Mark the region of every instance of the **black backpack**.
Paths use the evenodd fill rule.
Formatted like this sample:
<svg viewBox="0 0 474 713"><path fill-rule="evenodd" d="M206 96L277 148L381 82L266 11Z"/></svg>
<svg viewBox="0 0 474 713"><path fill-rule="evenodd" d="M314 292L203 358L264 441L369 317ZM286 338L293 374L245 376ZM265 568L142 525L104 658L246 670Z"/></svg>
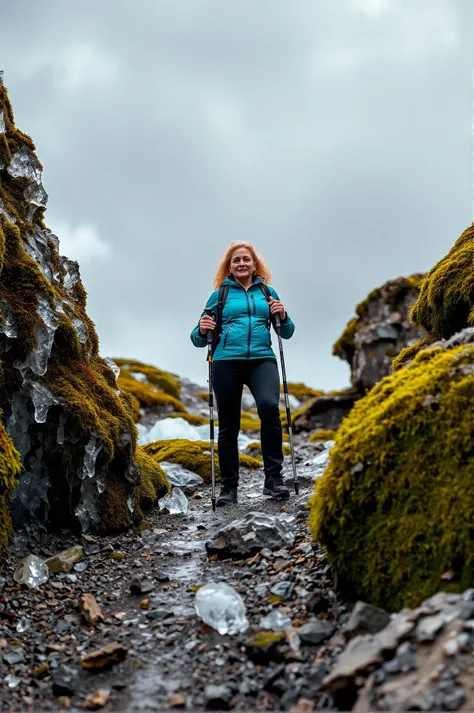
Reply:
<svg viewBox="0 0 474 713"><path fill-rule="evenodd" d="M212 349L212 355L215 352L220 340L222 329L222 316L229 289L229 285L224 284L219 287L216 321L216 326L214 331L214 335ZM263 293L267 301L272 297L268 287L263 283L259 283L259 286ZM269 321L269 329L270 327L270 322L275 323L272 316Z"/></svg>

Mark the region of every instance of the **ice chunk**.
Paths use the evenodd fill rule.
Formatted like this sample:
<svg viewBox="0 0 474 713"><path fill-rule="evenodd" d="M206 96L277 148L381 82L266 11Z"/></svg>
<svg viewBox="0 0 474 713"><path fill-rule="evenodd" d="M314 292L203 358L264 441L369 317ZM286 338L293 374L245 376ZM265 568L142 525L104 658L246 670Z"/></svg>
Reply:
<svg viewBox="0 0 474 713"><path fill-rule="evenodd" d="M46 208L48 196L40 181L39 183L31 182L24 191L24 197L29 204L28 215L29 220L33 219L34 214L38 207Z"/></svg>
<svg viewBox="0 0 474 713"><path fill-rule="evenodd" d="M127 500L127 505L130 512L131 513L133 513L135 509L135 502L132 496L128 496L130 497Z"/></svg>
<svg viewBox="0 0 474 713"><path fill-rule="evenodd" d="M7 169L8 173L14 178L27 178L37 184L41 184L41 165L35 154L24 146L22 146L20 150L12 155L11 162Z"/></svg>
<svg viewBox="0 0 474 713"><path fill-rule="evenodd" d="M260 626L264 629L271 630L277 632L284 631L291 626L291 618L284 614L279 610L275 609L266 616L262 618L260 622Z"/></svg>
<svg viewBox="0 0 474 713"><path fill-rule="evenodd" d="M87 341L87 330L85 324L81 320L77 318L73 318L72 323L75 329L79 339L80 343L83 344Z"/></svg>
<svg viewBox="0 0 474 713"><path fill-rule="evenodd" d="M104 357L104 361L107 365L113 372L117 381L118 377L120 373L120 369L118 365L116 364L114 360L109 357Z"/></svg>
<svg viewBox="0 0 474 713"><path fill-rule="evenodd" d="M178 438L184 438L192 441L199 440L209 441L209 426L205 425L196 427L191 425L185 420L181 418L166 418L156 422L150 429L138 424L139 444L143 445L155 440L164 440ZM238 447L241 452L256 438L250 438L241 431L238 438ZM218 437L218 428L216 425L215 430L215 436L216 442Z"/></svg>
<svg viewBox="0 0 474 713"><path fill-rule="evenodd" d="M26 584L30 589L35 588L49 580L49 569L45 562L40 558L30 553L14 574L14 580L19 584Z"/></svg>
<svg viewBox="0 0 474 713"><path fill-rule="evenodd" d="M58 324L57 318L48 301L42 296L38 296L38 315L42 318L43 324L36 327L35 332L37 343L36 347L32 350L23 364L16 362L15 365L22 373L28 368L38 376L43 376L47 370L47 364L50 356L55 334Z"/></svg>
<svg viewBox="0 0 474 713"><path fill-rule="evenodd" d="M8 221L12 223L16 223L16 222L15 218L14 218L8 214L4 208L3 203L3 202L0 197L0 214L2 214L7 220Z"/></svg>
<svg viewBox="0 0 474 713"><path fill-rule="evenodd" d="M35 234L28 234L24 243L25 250L38 265L41 271L50 282L52 281L51 258L51 253L46 236L41 229L36 228Z"/></svg>
<svg viewBox="0 0 474 713"><path fill-rule="evenodd" d="M73 296L73 290L75 286L78 282L80 278L79 270L79 266L77 262L71 260L65 257L61 257L61 267L63 275L63 283L64 289L68 292Z"/></svg>
<svg viewBox="0 0 474 713"><path fill-rule="evenodd" d="M48 411L50 406L59 404L60 402L51 392L50 390L43 385L37 382L31 382L31 395L35 411L35 421L38 423L45 423L47 418Z"/></svg>
<svg viewBox="0 0 474 713"><path fill-rule="evenodd" d="M246 609L242 598L229 584L222 582L212 582L203 586L197 591L195 599L195 611L202 621L216 630L222 635L228 634L232 635L245 632L249 625L246 615Z"/></svg>
<svg viewBox="0 0 474 713"><path fill-rule="evenodd" d="M161 462L160 465L164 470L171 485L181 488L185 492L193 493L199 486L204 484L204 480L200 476L178 464L166 462Z"/></svg>
<svg viewBox="0 0 474 713"><path fill-rule="evenodd" d="M92 435L85 447L82 475L80 476L82 479L86 477L92 478L95 474L96 459L102 447L101 441L94 435Z"/></svg>
<svg viewBox="0 0 474 713"><path fill-rule="evenodd" d="M15 318L12 310L8 302L4 300L1 307L1 311L5 319L4 324L0 323L0 333L4 334L9 338L14 338L18 337L18 331Z"/></svg>
<svg viewBox="0 0 474 713"><path fill-rule="evenodd" d="M6 127L5 125L4 112L2 109L0 112L0 133L5 133Z"/></svg>
<svg viewBox="0 0 474 713"><path fill-rule="evenodd" d="M18 622L17 626L16 627L16 631L19 633L23 633L27 631L31 628L31 621L32 620L27 617L22 617Z"/></svg>
<svg viewBox="0 0 474 713"><path fill-rule="evenodd" d="M136 380L143 383L149 383L148 379L146 375L140 372L131 372L131 376Z"/></svg>
<svg viewBox="0 0 474 713"><path fill-rule="evenodd" d="M159 509L170 514L186 514L188 510L188 501L184 493L180 488L177 487L172 489L171 493L165 496L158 501Z"/></svg>
<svg viewBox="0 0 474 713"><path fill-rule="evenodd" d="M65 438L65 426L67 419L67 415L63 412L61 412L59 418L56 440L58 445L63 445Z"/></svg>
<svg viewBox="0 0 474 713"><path fill-rule="evenodd" d="M12 674L8 674L4 679L4 682L7 684L8 688L13 689L18 687L21 683L21 679L16 676Z"/></svg>

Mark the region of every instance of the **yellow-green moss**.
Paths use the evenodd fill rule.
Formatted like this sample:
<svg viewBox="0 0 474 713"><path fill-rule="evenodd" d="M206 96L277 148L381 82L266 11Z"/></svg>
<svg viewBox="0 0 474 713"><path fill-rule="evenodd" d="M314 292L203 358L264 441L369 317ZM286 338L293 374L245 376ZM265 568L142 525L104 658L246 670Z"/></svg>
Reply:
<svg viewBox="0 0 474 713"><path fill-rule="evenodd" d="M143 446L143 450L154 459L159 462L167 461L165 462L177 463L201 476L205 481L210 482L211 478L211 466L210 443L205 441L191 441L187 439L170 439L168 440L160 440L152 442ZM251 469L259 468L261 465L260 461L254 458L240 454L239 461L241 466ZM214 444L215 452L216 479L220 478L220 473L217 455L217 444Z"/></svg>
<svg viewBox="0 0 474 713"><path fill-rule="evenodd" d="M474 227L472 224L463 232L447 255L431 269L422 285L419 296L410 313L410 317L413 323L422 328L429 334L437 339L448 338L467 326L474 326L474 315L473 311L474 299Z"/></svg>
<svg viewBox="0 0 474 713"><path fill-rule="evenodd" d="M115 363L121 368L120 376L129 377L133 373L141 373L146 377L149 383L155 385L162 391L179 400L180 394L180 384L176 376L168 372L159 369L151 365L145 364L137 360L129 360L128 359L114 359Z"/></svg>
<svg viewBox="0 0 474 713"><path fill-rule="evenodd" d="M450 587L461 590L474 585L474 554L472 525L474 513L474 348L470 345L447 351L437 348L419 353L409 366L384 379L356 404L339 429L326 473L318 480L312 500L310 524L314 538L327 548L329 560L342 586L348 588L352 595L389 609L415 605L444 585L440 578L447 569L455 572Z"/></svg>
<svg viewBox="0 0 474 713"><path fill-rule="evenodd" d="M319 429L314 432L309 436L308 440L311 442L322 442L330 440L334 440L336 434L336 430L326 429Z"/></svg>
<svg viewBox="0 0 474 713"><path fill-rule="evenodd" d="M130 375L124 375L120 374L117 383L120 389L132 395L138 402L141 408L146 408L151 409L169 405L176 412L181 412L186 413L187 409L178 399L159 389L153 384L139 381L135 379Z"/></svg>
<svg viewBox="0 0 474 713"><path fill-rule="evenodd" d="M140 508L144 510L148 509L156 504L157 500L166 495L171 490L165 473L157 461L145 452L144 448L138 447L136 453L136 461L141 471L141 484L138 490L138 497Z"/></svg>
<svg viewBox="0 0 474 713"><path fill-rule="evenodd" d="M262 451L261 442L255 441L251 443L245 448L251 451L255 455L262 456ZM282 452L285 456L291 454L291 447L283 443L282 448Z"/></svg>
<svg viewBox="0 0 474 713"><path fill-rule="evenodd" d="M418 340L413 344L404 349L392 360L391 367L393 372L401 368L415 357L417 353L437 340L433 337L428 335L423 338Z"/></svg>
<svg viewBox="0 0 474 713"><path fill-rule="evenodd" d="M15 448L3 425L0 420L0 566L6 555L9 537L11 533L11 522L9 512L9 504L13 493L17 485L21 467L20 455Z"/></svg>
<svg viewBox="0 0 474 713"><path fill-rule="evenodd" d="M293 382L288 382L288 392L294 396L300 401L302 401L319 396L323 395L325 393L322 391L314 389L301 382L297 383ZM282 387L281 393L284 393Z"/></svg>
<svg viewBox="0 0 474 713"><path fill-rule="evenodd" d="M166 416L169 418L182 418L190 424L196 426L206 425L209 424L209 420L202 416L195 414L178 412L176 413L171 413Z"/></svg>

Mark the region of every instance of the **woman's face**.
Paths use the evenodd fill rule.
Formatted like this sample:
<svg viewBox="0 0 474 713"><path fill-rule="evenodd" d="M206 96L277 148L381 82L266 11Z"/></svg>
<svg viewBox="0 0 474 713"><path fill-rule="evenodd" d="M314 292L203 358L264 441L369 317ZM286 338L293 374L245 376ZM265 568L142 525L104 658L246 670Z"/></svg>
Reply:
<svg viewBox="0 0 474 713"><path fill-rule="evenodd" d="M237 248L232 254L230 264L230 271L234 278L242 280L253 276L256 266L251 253L247 248Z"/></svg>

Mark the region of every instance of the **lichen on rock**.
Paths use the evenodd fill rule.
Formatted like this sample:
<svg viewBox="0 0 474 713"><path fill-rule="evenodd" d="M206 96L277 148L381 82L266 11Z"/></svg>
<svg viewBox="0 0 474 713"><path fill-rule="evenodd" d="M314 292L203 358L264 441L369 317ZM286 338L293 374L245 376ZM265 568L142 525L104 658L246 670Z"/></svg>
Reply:
<svg viewBox="0 0 474 713"><path fill-rule="evenodd" d="M444 349L440 347L419 353L409 366L384 379L356 404L339 429L326 471L318 481L311 502L311 527L314 538L326 547L330 561L341 585L359 598L389 609L415 605L444 585L459 591L474 584L474 551L472 537L472 525L474 514L474 460L472 446L474 435L474 345L467 345ZM441 576L448 570L454 573L449 583L441 582Z"/></svg>
<svg viewBox="0 0 474 713"><path fill-rule="evenodd" d="M60 255L58 238L45 226L44 217L47 197L41 182L41 168L32 140L15 127L11 105L4 87L0 86L0 296L0 350L3 366L3 377L0 384L0 405L3 425L24 466L10 506L14 522L19 527L38 526L103 531L125 528L136 521L138 510L134 504L139 498L143 458L137 454L137 435L132 414L133 400L117 386L115 364L99 355L98 338L93 324L86 312L86 297L77 263ZM5 492L10 498L18 468L13 464ZM162 482L158 490L166 492L167 484ZM2 495L2 506L5 510L6 495Z"/></svg>

